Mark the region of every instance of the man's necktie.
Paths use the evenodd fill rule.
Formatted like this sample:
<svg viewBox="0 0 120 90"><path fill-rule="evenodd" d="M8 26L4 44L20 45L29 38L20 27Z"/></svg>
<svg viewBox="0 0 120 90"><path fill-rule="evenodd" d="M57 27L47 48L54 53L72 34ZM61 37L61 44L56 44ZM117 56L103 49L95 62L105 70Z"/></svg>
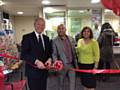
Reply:
<svg viewBox="0 0 120 90"><path fill-rule="evenodd" d="M43 42L40 34L39 37L39 43L40 47L44 50Z"/></svg>

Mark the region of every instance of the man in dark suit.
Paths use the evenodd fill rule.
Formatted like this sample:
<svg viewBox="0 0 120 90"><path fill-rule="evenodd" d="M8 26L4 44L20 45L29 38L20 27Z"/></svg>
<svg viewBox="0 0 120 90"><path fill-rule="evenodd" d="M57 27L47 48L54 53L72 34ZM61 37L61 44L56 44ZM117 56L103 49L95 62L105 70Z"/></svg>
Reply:
<svg viewBox="0 0 120 90"><path fill-rule="evenodd" d="M50 40L49 39L46 35L42 34L43 30L44 32L45 24L45 20L42 18L37 18L34 23L35 31L31 33L24 35L22 40L21 53L21 57L26 63L26 67L24 68L26 68L25 72L26 70L26 74L28 81L28 83L30 90L46 90L47 84L48 68L50 67L51 63L51 53L52 53Z"/></svg>

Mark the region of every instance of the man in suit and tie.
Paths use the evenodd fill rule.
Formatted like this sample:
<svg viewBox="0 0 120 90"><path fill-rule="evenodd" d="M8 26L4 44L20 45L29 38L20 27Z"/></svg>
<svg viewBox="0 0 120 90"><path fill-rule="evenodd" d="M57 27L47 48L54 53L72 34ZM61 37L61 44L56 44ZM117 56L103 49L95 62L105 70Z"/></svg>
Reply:
<svg viewBox="0 0 120 90"><path fill-rule="evenodd" d="M47 84L48 69L51 65L51 54L52 52L51 43L48 36L44 35L42 32L44 31L45 25L45 21L44 19L39 17L40 18L35 19L34 25L35 29L35 31L31 33L24 35L22 40L21 49L21 57L24 61L25 59L26 65L25 69L28 82L28 83L30 90L46 90Z"/></svg>
<svg viewBox="0 0 120 90"><path fill-rule="evenodd" d="M55 60L61 60L63 63L64 67L61 71L57 72L59 73L59 85L58 89L61 90L63 90L64 82L65 76L68 75L69 79L69 90L75 90L75 71L69 70L74 67L75 68L77 68L77 59L75 49L75 42L73 38L67 35L66 34L66 29L64 25L62 24L60 24L57 29L58 36L52 41L53 48L53 52L52 56L55 63ZM53 66L55 64L54 62Z"/></svg>

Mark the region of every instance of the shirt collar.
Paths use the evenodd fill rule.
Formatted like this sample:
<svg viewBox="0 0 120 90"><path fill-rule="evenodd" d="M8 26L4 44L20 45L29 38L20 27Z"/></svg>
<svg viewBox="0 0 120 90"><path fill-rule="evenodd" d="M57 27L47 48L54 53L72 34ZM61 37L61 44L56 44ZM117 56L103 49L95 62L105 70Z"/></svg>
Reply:
<svg viewBox="0 0 120 90"><path fill-rule="evenodd" d="M69 38L68 37L66 34L64 38L62 37L60 37L61 40L65 40Z"/></svg>
<svg viewBox="0 0 120 90"><path fill-rule="evenodd" d="M39 34L39 33L35 31L35 34L38 38L40 34L41 36L42 34L43 33Z"/></svg>

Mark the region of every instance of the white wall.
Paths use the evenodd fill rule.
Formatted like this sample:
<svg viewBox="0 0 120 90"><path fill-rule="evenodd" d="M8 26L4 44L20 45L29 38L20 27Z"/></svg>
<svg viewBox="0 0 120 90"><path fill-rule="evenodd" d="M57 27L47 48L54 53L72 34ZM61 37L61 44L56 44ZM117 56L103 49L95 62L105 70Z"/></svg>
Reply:
<svg viewBox="0 0 120 90"><path fill-rule="evenodd" d="M20 43L22 39L22 37L23 35L28 33L34 31L34 25L33 25L35 17L33 16L15 16L14 19L14 25L16 33L15 35L16 39L16 43Z"/></svg>
<svg viewBox="0 0 120 90"><path fill-rule="evenodd" d="M16 31L15 37L17 38L15 38L17 43L20 43L22 39L23 34L24 34L34 31L34 25L33 25L35 17L33 16L16 16L12 19L14 19L14 22L12 21L14 28L12 28L16 30ZM117 17L105 15L105 22L107 19L110 23L111 22L112 25L115 30L115 32L118 27L119 22L119 18ZM90 16L85 16L80 18L84 18L83 19L81 22L82 25L87 25L85 24L90 25L91 22L89 22ZM68 31L69 29L69 24L68 26ZM88 21L88 22L85 21L89 20Z"/></svg>
<svg viewBox="0 0 120 90"><path fill-rule="evenodd" d="M106 15L105 15L104 19L105 18L104 22L109 22L112 26L115 31L118 32L117 30L118 30L120 25L119 24L120 20L119 16L117 16L113 14L114 15L108 15L110 16Z"/></svg>

